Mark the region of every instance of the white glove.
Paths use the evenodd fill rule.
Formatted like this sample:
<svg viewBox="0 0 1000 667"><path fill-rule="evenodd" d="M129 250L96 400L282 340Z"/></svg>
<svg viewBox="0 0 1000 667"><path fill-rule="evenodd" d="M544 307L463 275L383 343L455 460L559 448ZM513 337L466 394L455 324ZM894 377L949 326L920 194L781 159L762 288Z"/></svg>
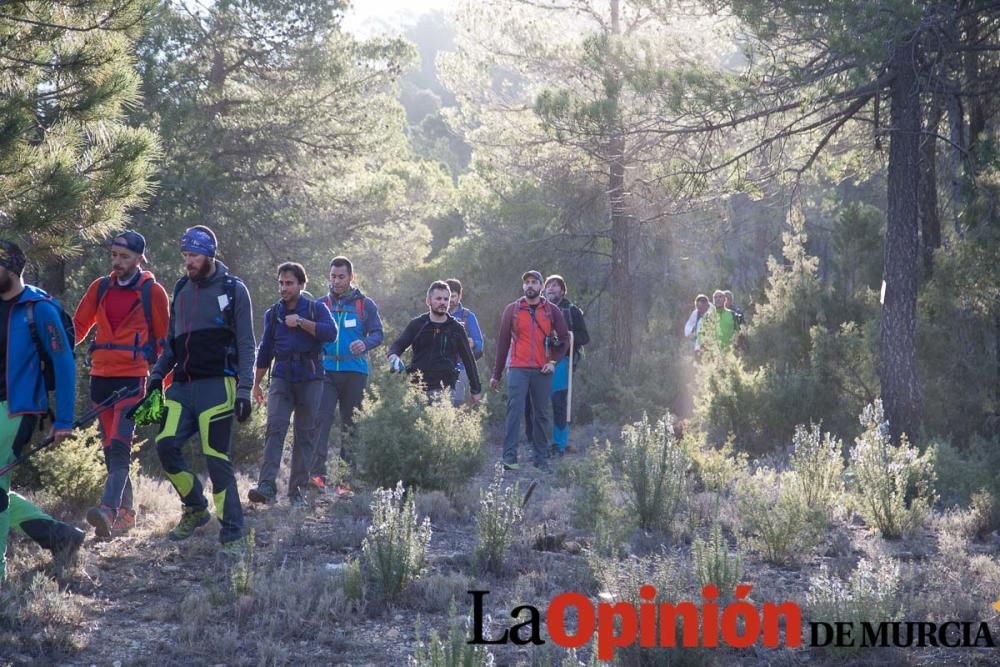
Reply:
<svg viewBox="0 0 1000 667"><path fill-rule="evenodd" d="M405 372L406 368L405 364L398 355L393 354L389 357L390 367L390 372L400 373Z"/></svg>

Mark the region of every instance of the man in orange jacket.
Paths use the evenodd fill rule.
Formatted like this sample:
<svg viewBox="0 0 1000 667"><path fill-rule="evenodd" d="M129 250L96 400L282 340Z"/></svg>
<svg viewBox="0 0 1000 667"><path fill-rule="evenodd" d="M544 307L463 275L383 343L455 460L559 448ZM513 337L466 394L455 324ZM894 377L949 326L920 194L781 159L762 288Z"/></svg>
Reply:
<svg viewBox="0 0 1000 667"><path fill-rule="evenodd" d="M91 365L90 393L92 402L99 403L120 388L138 388L138 394L101 413L100 426L108 475L100 505L89 510L86 517L99 537L106 538L126 532L136 524L129 470L135 423L125 416L129 409L144 398L146 377L161 351L167 330L169 315L167 293L151 272L142 270L145 245L144 237L136 231L126 231L113 239L111 246L111 274L93 281L73 316L77 345L96 327L96 338L90 347Z"/></svg>
<svg viewBox="0 0 1000 667"><path fill-rule="evenodd" d="M494 369L490 382L490 389L497 390L505 368L509 368L507 410L503 456L503 466L509 470L518 470L517 455L519 433L529 395L533 406L532 442L534 451L534 466L545 472L549 471L548 456L552 432L552 409L551 400L553 373L557 365L567 352L569 334L565 320L559 308L542 297L542 274L533 270L522 274L522 289L524 296L506 307L502 315Z"/></svg>

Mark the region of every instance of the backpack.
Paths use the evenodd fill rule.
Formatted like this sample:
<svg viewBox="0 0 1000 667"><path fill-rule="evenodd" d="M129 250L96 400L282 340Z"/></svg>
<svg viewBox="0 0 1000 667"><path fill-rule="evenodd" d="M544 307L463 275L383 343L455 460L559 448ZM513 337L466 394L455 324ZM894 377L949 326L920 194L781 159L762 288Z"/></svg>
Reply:
<svg viewBox="0 0 1000 667"><path fill-rule="evenodd" d="M50 392L55 390L55 380L54 365L48 352L40 337L34 315L34 301L29 301L26 305L26 319L28 324L30 335L38 353L46 390ZM57 300L49 297L49 301L57 308L62 326L67 336L70 351L75 350L76 339L75 334L75 328L72 318Z"/></svg>
<svg viewBox="0 0 1000 667"><path fill-rule="evenodd" d="M156 341L153 329L152 300L152 292L153 280L146 280L141 283L139 290L139 296L147 325L147 343L142 347L141 351L148 364L152 366L156 363L158 356L156 349ZM98 308L110 287L110 277L106 276L99 282L96 294L96 304ZM91 352L99 348L95 345L91 345Z"/></svg>
<svg viewBox="0 0 1000 667"><path fill-rule="evenodd" d="M309 300L309 319L314 322L316 322L316 308L317 300ZM272 318L280 305L283 309L282 301L277 301L268 311L268 312Z"/></svg>

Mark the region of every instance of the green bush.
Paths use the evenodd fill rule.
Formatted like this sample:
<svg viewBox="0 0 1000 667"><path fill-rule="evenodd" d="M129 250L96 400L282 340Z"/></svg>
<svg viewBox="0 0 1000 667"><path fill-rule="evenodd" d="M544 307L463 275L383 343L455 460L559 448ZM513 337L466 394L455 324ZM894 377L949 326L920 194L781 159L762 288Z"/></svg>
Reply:
<svg viewBox="0 0 1000 667"><path fill-rule="evenodd" d="M842 442L828 433L821 436L819 425L813 424L809 430L801 425L797 426L793 438L794 451L791 458L790 467L796 474L803 500L808 509L820 511L831 517L833 507L842 494L844 485L843 477L845 466L842 451Z"/></svg>
<svg viewBox="0 0 1000 667"><path fill-rule="evenodd" d="M418 639L414 654L408 661L409 667L488 667L494 664L493 656L484 646L467 644L470 631L468 619L464 621L457 615L454 599L450 606L448 636L443 642L435 629L431 631L428 644L418 640L421 632L418 620L415 632Z"/></svg>
<svg viewBox="0 0 1000 667"><path fill-rule="evenodd" d="M730 552L728 543L723 536L720 523L715 522L712 526L708 539L704 540L700 536L695 538L692 545L695 575L700 585L714 584L723 596L730 594L739 582L743 572L743 563L739 552Z"/></svg>
<svg viewBox="0 0 1000 667"><path fill-rule="evenodd" d="M675 516L686 500L691 459L674 435L672 416L668 414L653 425L645 414L641 421L625 427L622 432L622 447L618 453L619 463L625 476L629 503L634 511L641 528L669 530Z"/></svg>
<svg viewBox="0 0 1000 667"><path fill-rule="evenodd" d="M860 418L864 431L851 451L847 473L852 504L868 525L877 529L886 538L896 538L908 534L923 523L936 499L934 490L935 474L934 468L935 448L930 446L922 455L903 438L898 447L892 444L880 400L865 408Z"/></svg>
<svg viewBox="0 0 1000 667"><path fill-rule="evenodd" d="M393 599L411 582L423 574L425 554L431 538L432 530L428 519L418 522L412 496L406 496L401 482L393 489L376 489L372 506L372 522L362 543L362 567L366 581L375 597L385 600Z"/></svg>
<svg viewBox="0 0 1000 667"><path fill-rule="evenodd" d="M819 574L811 577L807 597L807 612L811 619L828 623L842 622L853 623L855 628L859 628L862 621L873 622L894 622L902 619L902 608L900 598L900 570L898 564L889 557L881 557L873 560L862 559L846 581L829 573L826 565L821 566ZM850 645L837 650L846 653L855 652L860 649Z"/></svg>
<svg viewBox="0 0 1000 667"><path fill-rule="evenodd" d="M57 445L50 446L34 454L29 460L32 475L43 489L73 507L84 507L98 503L103 490L107 474L99 431L96 424ZM138 463L133 461L131 473L134 477L138 471Z"/></svg>
<svg viewBox="0 0 1000 667"><path fill-rule="evenodd" d="M505 555L513 541L515 533L524 515L521 499L517 483L502 489L504 474L503 464L496 463L493 480L487 488L480 490L480 507L476 517L477 529L477 540L474 557L475 562L487 571L501 572Z"/></svg>
<svg viewBox="0 0 1000 667"><path fill-rule="evenodd" d="M685 440L695 445L689 447L697 474L706 490L721 493L726 491L740 478L748 474L748 456L746 452L736 451L734 445L734 438L730 437L721 447L716 448L708 444L702 439L696 440L685 435Z"/></svg>
<svg viewBox="0 0 1000 667"><path fill-rule="evenodd" d="M386 487L401 481L408 487L453 493L469 480L480 468L483 457L481 445L483 438L482 414L478 411L452 407L448 400L428 404L425 393L405 378L386 374L376 376L357 417L357 462L360 476L373 485Z"/></svg>
<svg viewBox="0 0 1000 667"><path fill-rule="evenodd" d="M589 531L593 537L593 548L603 555L618 555L634 524L622 505L618 493L619 485L615 483L610 458L610 445L601 446L596 441L588 448L582 461L570 470L573 489L574 501L571 507L571 522L574 527Z"/></svg>
<svg viewBox="0 0 1000 667"><path fill-rule="evenodd" d="M779 473L767 467L758 469L752 476L742 478L737 484L735 498L743 530L751 547L757 551L769 562L783 564L807 558L820 541L825 523L823 514L809 507L802 493L802 484L796 472L790 471Z"/></svg>

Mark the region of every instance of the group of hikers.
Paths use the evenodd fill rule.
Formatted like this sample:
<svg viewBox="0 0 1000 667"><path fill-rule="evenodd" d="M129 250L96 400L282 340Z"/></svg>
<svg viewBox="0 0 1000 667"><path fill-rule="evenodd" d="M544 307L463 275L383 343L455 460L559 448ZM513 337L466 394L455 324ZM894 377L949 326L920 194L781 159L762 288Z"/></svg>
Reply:
<svg viewBox="0 0 1000 667"><path fill-rule="evenodd" d="M0 582L4 576L8 529L19 530L53 553L57 568L71 561L83 543L85 532L46 514L9 489L11 467L23 461L33 432L48 415L53 420L45 444L61 442L83 423L75 422L76 368L74 348L97 328L90 349L90 399L98 417L107 475L101 501L85 515L98 537L108 539L129 532L137 523L130 471L135 424L159 424L156 450L166 475L182 500L182 516L167 536L174 541L185 540L210 521L209 502L199 479L182 454L186 441L198 434L211 484L223 558L239 559L245 551L243 508L230 455L233 421L246 422L255 403L267 406L267 425L258 483L248 494L249 502L271 504L278 498L277 479L289 424L295 423L287 492L292 505L304 504L307 490L353 497L346 478L327 484L329 438L339 409L341 420L340 457L350 464L355 415L362 403L369 373L368 353L383 343L384 331L377 304L354 285L354 267L347 257L335 256L329 263L329 292L316 300L305 290L308 279L303 265L287 261L276 268L279 300L265 312L261 343L255 341L251 300L246 285L217 258L219 243L212 229L198 224L186 230L178 242L186 273L174 285L171 297L150 271L144 269L146 241L136 230L119 233L110 243L111 273L92 282L71 318L49 294L22 281L27 256L14 242L0 240L0 467ZM522 274L522 296L503 310L489 387L495 391L507 371L507 410L502 462L507 469L518 470L518 443L523 420L536 468L549 472L549 458L574 451L568 442L569 394L572 374L589 339L582 311L568 299L565 279L531 270ZM426 292L427 312L411 320L386 352L391 371L408 373L426 392L428 399L477 406L483 390L476 363L484 354L484 339L476 315L463 304L460 280L434 281ZM401 358L410 349L410 364Z"/></svg>
<svg viewBox="0 0 1000 667"><path fill-rule="evenodd" d="M735 350L743 352L746 348L746 339L744 330L745 318L743 310L734 304L733 291L717 289L713 293L711 302L706 294L700 294L695 298L694 309L686 322L684 331L685 337L693 339L696 358L700 358L706 342L705 335L713 336L713 341L723 351L731 349L735 337Z"/></svg>

